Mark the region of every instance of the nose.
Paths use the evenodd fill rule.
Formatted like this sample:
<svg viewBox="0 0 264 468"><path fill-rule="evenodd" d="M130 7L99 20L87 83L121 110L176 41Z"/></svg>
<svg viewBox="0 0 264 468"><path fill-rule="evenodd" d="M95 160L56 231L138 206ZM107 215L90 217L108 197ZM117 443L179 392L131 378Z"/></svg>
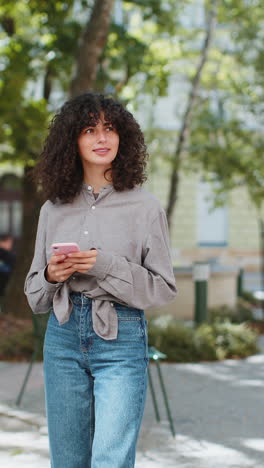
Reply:
<svg viewBox="0 0 264 468"><path fill-rule="evenodd" d="M104 129L100 129L99 131L98 129L98 142L105 142L106 140L106 133Z"/></svg>

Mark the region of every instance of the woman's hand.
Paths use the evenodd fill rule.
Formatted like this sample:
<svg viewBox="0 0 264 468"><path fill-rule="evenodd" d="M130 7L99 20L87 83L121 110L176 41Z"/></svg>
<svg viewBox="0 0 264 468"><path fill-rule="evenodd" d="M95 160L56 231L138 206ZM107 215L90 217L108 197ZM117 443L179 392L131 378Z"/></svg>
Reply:
<svg viewBox="0 0 264 468"><path fill-rule="evenodd" d="M67 256L67 262L70 262L75 271L80 273L84 273L89 270L94 266L96 262L97 250L95 249L90 249L92 250L70 253Z"/></svg>
<svg viewBox="0 0 264 468"><path fill-rule="evenodd" d="M77 252L71 254L65 255L52 255L49 262L48 267L46 271L46 277L47 281L52 282L62 282L69 278L74 272L84 273L92 268L96 262L97 250L93 249L93 250Z"/></svg>
<svg viewBox="0 0 264 468"><path fill-rule="evenodd" d="M48 266L46 270L46 278L48 282L62 282L69 278L74 271L72 264L72 263L67 261L66 256L67 255L52 255L48 264Z"/></svg>

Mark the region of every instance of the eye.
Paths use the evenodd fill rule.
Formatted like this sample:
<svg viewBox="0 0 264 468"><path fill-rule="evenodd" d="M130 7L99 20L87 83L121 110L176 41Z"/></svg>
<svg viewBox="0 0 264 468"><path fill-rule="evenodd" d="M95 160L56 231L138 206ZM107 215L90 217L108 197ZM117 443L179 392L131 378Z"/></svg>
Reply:
<svg viewBox="0 0 264 468"><path fill-rule="evenodd" d="M106 129L108 131L114 131L114 128L111 126L107 126Z"/></svg>
<svg viewBox="0 0 264 468"><path fill-rule="evenodd" d="M84 133L87 134L85 133L90 134L94 132L94 128L89 128L85 129L83 133Z"/></svg>

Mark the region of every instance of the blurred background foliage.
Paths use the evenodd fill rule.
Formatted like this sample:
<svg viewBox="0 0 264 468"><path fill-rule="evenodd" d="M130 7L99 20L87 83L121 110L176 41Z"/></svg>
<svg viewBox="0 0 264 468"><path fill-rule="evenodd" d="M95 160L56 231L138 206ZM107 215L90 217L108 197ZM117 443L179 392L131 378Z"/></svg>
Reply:
<svg viewBox="0 0 264 468"><path fill-rule="evenodd" d="M202 73L189 131L190 136L183 149L182 164L185 168L196 166L218 178L224 191L242 184L248 186L251 196L259 208L263 197L263 98L264 94L263 67L263 28L264 12L262 1L226 0L216 3L216 24L208 56ZM68 95L71 79L75 65L80 35L91 14L95 2L91 1L0 1L0 47L1 51L0 110L0 130L1 160L19 161L23 164L33 165L43 142L49 120L55 110ZM107 40L98 63L95 90L112 93L128 104L132 110L141 105L142 95L149 95L154 105L156 98L167 94L169 82L174 77L181 76L188 89L196 71L205 31L200 22L195 23L190 16L195 13L196 4L203 4L205 21L213 2L160 0L136 1L121 1L122 17L118 22L113 14ZM167 156L168 164L172 160L177 136L175 131L165 138L171 141L171 150L162 153L157 143L157 151L152 151L153 158ZM145 128L149 141L153 142L153 129L149 121ZM155 139L159 140L158 128Z"/></svg>

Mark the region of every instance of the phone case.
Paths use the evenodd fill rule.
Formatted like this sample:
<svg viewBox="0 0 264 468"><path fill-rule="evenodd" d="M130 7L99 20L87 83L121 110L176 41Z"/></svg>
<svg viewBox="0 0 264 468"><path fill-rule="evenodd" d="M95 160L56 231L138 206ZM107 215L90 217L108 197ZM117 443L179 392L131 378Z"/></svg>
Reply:
<svg viewBox="0 0 264 468"><path fill-rule="evenodd" d="M71 253L74 252L80 251L80 249L77 243L71 242L73 243L58 243L52 244L52 249L54 254L58 255Z"/></svg>

